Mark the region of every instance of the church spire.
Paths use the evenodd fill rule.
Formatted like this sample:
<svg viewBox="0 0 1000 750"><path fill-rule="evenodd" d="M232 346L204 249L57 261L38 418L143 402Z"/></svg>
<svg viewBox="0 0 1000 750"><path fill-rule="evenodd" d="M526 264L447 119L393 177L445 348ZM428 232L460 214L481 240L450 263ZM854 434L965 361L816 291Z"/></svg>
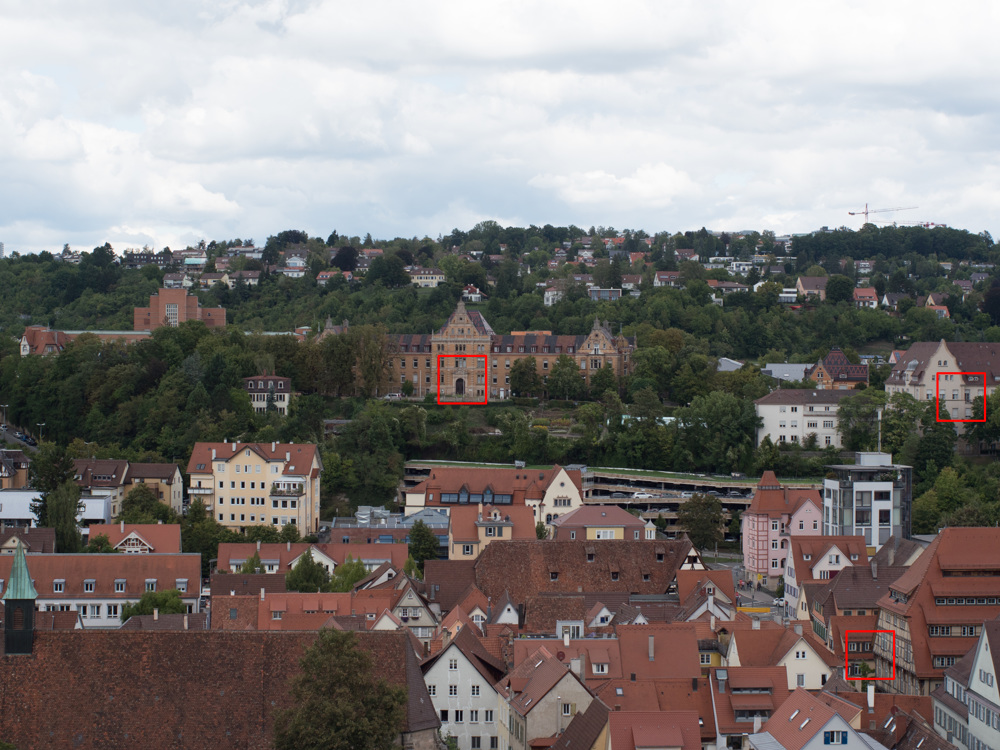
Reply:
<svg viewBox="0 0 1000 750"><path fill-rule="evenodd" d="M3 595L4 600L37 600L37 592L28 571L25 552L22 542L18 538L7 588Z"/></svg>

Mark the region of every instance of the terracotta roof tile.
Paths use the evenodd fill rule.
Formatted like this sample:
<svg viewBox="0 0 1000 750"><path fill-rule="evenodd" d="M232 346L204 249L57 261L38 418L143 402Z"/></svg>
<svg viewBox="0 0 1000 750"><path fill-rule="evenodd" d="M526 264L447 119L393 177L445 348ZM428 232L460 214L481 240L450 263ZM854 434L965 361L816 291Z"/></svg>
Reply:
<svg viewBox="0 0 1000 750"><path fill-rule="evenodd" d="M461 505L452 507L449 514L451 535L454 542L479 542L480 538L477 522L487 524L495 513L499 522L512 524L509 538L516 540L530 540L537 539L534 512L531 507L511 505L496 506L488 505Z"/></svg>
<svg viewBox="0 0 1000 750"><path fill-rule="evenodd" d="M600 700L593 700L585 711L579 712L575 715L563 733L551 747L561 750L592 750L600 735L608 723L609 708Z"/></svg>
<svg viewBox="0 0 1000 750"><path fill-rule="evenodd" d="M470 586L476 584L476 577L475 568L477 560L435 560L425 560L424 569L424 580L427 587L429 601L436 602L440 605L442 612L446 612L454 607L458 602L460 598L465 596Z"/></svg>
<svg viewBox="0 0 1000 750"><path fill-rule="evenodd" d="M117 548L130 537L134 537L138 542L151 547L151 552L164 553L181 553L181 526L177 524L94 524L89 527L89 539L92 540L101 535L107 536L112 547Z"/></svg>
<svg viewBox="0 0 1000 750"><path fill-rule="evenodd" d="M616 749L635 750L639 748L660 747L680 748L682 750L698 750L702 747L701 734L698 723L698 713L694 711L662 711L650 712L616 711L609 714L609 732L610 746Z"/></svg>

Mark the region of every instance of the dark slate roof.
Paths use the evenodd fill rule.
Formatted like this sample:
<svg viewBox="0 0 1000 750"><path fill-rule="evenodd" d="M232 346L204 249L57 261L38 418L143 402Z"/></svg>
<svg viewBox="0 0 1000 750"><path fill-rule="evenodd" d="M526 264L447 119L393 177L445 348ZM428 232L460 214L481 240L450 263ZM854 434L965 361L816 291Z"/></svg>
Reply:
<svg viewBox="0 0 1000 750"><path fill-rule="evenodd" d="M440 606L443 613L449 611L460 602L469 586L476 583L475 560L426 560L424 566L424 580L428 593L427 597L430 602L437 602Z"/></svg>
<svg viewBox="0 0 1000 750"><path fill-rule="evenodd" d="M599 699L595 698L585 711L576 714L563 733L551 747L563 750L590 750L596 742L602 731L608 722L609 708Z"/></svg>

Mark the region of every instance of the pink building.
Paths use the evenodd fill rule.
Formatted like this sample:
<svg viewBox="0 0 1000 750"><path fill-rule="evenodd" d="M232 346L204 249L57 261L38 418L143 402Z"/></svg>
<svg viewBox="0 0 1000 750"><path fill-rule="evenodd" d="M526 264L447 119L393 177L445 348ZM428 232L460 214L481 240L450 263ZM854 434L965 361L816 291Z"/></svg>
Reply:
<svg viewBox="0 0 1000 750"><path fill-rule="evenodd" d="M789 554L789 536L818 536L822 534L822 501L819 488L781 487L773 471L765 471L758 484L751 505L742 517L742 533L743 563L748 576L768 587L774 587L784 572Z"/></svg>

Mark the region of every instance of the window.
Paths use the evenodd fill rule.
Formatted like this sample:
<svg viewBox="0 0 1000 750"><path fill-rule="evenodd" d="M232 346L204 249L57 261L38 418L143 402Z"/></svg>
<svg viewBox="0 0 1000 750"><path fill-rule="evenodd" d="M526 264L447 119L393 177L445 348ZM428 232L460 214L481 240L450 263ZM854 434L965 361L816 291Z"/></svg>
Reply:
<svg viewBox="0 0 1000 750"><path fill-rule="evenodd" d="M562 716L571 716L573 712L572 709L573 704L567 703L562 703Z"/></svg>
<svg viewBox="0 0 1000 750"><path fill-rule="evenodd" d="M700 665L711 665L711 654L707 653L700 653Z"/></svg>
<svg viewBox="0 0 1000 750"><path fill-rule="evenodd" d="M429 696L434 697L436 696L436 685L428 685L427 687Z"/></svg>
<svg viewBox="0 0 1000 750"><path fill-rule="evenodd" d="M449 688L449 696L452 697L457 697L458 692L457 691L457 685L450 685Z"/></svg>
<svg viewBox="0 0 1000 750"><path fill-rule="evenodd" d="M603 675L608 673L608 663L594 663L592 664L594 674L599 674Z"/></svg>
<svg viewBox="0 0 1000 750"><path fill-rule="evenodd" d="M472 750L480 750L482 746L481 745L481 737L477 736L472 736L470 739L470 746ZM470 721L477 721L471 717L475 714L478 712L472 711L470 714Z"/></svg>
<svg viewBox="0 0 1000 750"><path fill-rule="evenodd" d="M795 658L800 660L806 658L806 652L807 651L804 650L800 651L796 651L795 654Z"/></svg>
<svg viewBox="0 0 1000 750"><path fill-rule="evenodd" d="M107 614L109 618L119 618L119 604L108 604L107 607Z"/></svg>
<svg viewBox="0 0 1000 750"><path fill-rule="evenodd" d="M457 659L450 659L449 662L449 671L453 671L457 670L458 666L458 664Z"/></svg>
<svg viewBox="0 0 1000 750"><path fill-rule="evenodd" d="M86 579L84 582L84 589L85 593L93 593L95 586L95 579Z"/></svg>
<svg viewBox="0 0 1000 750"><path fill-rule="evenodd" d="M53 582L53 593L64 593L64 579L60 579Z"/></svg>
<svg viewBox="0 0 1000 750"><path fill-rule="evenodd" d="M490 750L498 750L499 747L498 742L498 736L490 736Z"/></svg>
<svg viewBox="0 0 1000 750"><path fill-rule="evenodd" d="M778 522L776 521L772 521L771 524L771 530L774 531L778 531Z"/></svg>
<svg viewBox="0 0 1000 750"><path fill-rule="evenodd" d="M440 712L440 719L442 723L448 723L449 719L449 711L446 709L441 709Z"/></svg>
<svg viewBox="0 0 1000 750"><path fill-rule="evenodd" d="M272 620L281 620L283 615L282 611L278 610L274 610L276 611L272 611Z"/></svg>
<svg viewBox="0 0 1000 750"><path fill-rule="evenodd" d="M473 685L471 688L471 693L472 697L479 697L480 695L480 686L478 685Z"/></svg>
<svg viewBox="0 0 1000 750"><path fill-rule="evenodd" d="M799 522L799 530L803 530L804 528L804 522L805 521L801 520Z"/></svg>
<svg viewBox="0 0 1000 750"><path fill-rule="evenodd" d="M796 683L797 687L805 687L805 674L796 674Z"/></svg>
<svg viewBox="0 0 1000 750"><path fill-rule="evenodd" d="M824 744L827 745L847 744L848 734L846 731L824 731Z"/></svg>
<svg viewBox="0 0 1000 750"><path fill-rule="evenodd" d="M554 571L550 571L550 581L554 581L553 582L558 580L558 572Z"/></svg>
<svg viewBox="0 0 1000 750"><path fill-rule="evenodd" d="M463 723L464 717L464 710L455 710L454 715L454 723Z"/></svg>
<svg viewBox="0 0 1000 750"><path fill-rule="evenodd" d="M115 593L124 593L126 588L126 583L125 579L115 579Z"/></svg>
<svg viewBox="0 0 1000 750"><path fill-rule="evenodd" d="M470 710L469 715L470 713L469 719L471 723L478 723L479 719L479 710Z"/></svg>
<svg viewBox="0 0 1000 750"><path fill-rule="evenodd" d="M490 723L494 722L494 711L490 709L484 711L484 722Z"/></svg>
<svg viewBox="0 0 1000 750"><path fill-rule="evenodd" d="M146 579L145 584L145 591L150 592L155 592L157 583L156 579Z"/></svg>
<svg viewBox="0 0 1000 750"><path fill-rule="evenodd" d="M469 544L465 544L463 547L462 554L466 556L471 556L473 553L473 545Z"/></svg>

